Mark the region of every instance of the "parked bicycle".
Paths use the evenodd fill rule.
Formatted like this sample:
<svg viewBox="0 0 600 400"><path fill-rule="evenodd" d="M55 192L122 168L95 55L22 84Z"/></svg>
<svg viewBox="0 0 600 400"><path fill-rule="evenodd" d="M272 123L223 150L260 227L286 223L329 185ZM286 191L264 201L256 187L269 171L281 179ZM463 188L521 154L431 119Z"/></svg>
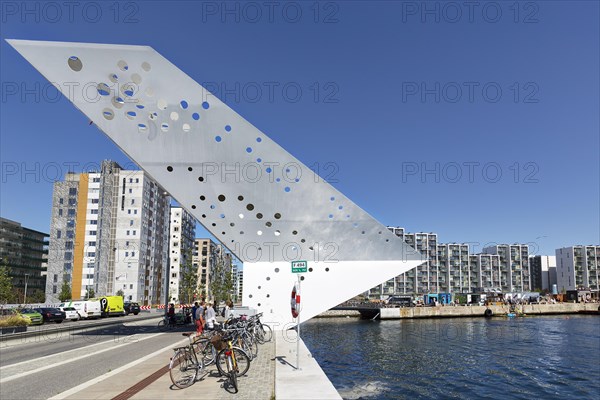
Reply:
<svg viewBox="0 0 600 400"><path fill-rule="evenodd" d="M185 346L174 348L174 354L169 365L169 372L172 383L177 387L183 389L188 387L195 383L198 375L202 369L204 369L203 357L198 358L197 353L194 346L195 340L192 339L194 332L190 333L185 333L182 335L188 336L190 343Z"/></svg>

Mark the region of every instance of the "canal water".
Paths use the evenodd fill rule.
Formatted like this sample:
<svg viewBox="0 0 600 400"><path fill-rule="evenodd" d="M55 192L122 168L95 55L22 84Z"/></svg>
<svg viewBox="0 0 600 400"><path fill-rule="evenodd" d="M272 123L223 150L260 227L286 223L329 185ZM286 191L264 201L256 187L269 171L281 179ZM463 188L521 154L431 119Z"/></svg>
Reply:
<svg viewBox="0 0 600 400"><path fill-rule="evenodd" d="M600 316L542 316L518 318L493 318L489 320L481 318L370 321L353 318L314 319L303 324L302 335L304 341L338 391L344 399L444 399L449 398L472 399L600 399Z"/></svg>

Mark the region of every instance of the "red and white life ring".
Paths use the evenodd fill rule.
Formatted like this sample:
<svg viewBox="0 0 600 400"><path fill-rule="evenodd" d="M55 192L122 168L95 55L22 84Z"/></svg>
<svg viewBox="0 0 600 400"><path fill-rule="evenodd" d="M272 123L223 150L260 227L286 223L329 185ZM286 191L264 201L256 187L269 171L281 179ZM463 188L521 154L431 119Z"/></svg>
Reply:
<svg viewBox="0 0 600 400"><path fill-rule="evenodd" d="M291 293L291 309L292 317L296 319L299 315L300 311L300 293L295 284L294 285L294 286Z"/></svg>

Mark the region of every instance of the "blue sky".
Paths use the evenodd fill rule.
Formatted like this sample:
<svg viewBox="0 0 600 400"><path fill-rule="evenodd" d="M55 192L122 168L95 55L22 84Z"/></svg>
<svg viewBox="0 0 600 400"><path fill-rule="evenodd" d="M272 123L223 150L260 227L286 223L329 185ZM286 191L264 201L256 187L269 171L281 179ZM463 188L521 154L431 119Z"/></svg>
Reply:
<svg viewBox="0 0 600 400"><path fill-rule="evenodd" d="M0 75L2 86L0 133L1 181L0 214L37 230L49 231L52 183L70 169L78 172L111 158L125 165L130 163L120 150L93 126L7 43L6 38L150 45L200 83L213 88L219 98L309 166L313 165L332 184L384 224L403 226L409 231L438 232L440 242L470 242L475 252L488 243L531 243L536 254L554 254L554 249L575 244L600 244L599 3L594 1L480 2L469 7L463 2L376 1L288 2L211 2L171 1L78 2L69 7L62 2L2 2Z"/></svg>

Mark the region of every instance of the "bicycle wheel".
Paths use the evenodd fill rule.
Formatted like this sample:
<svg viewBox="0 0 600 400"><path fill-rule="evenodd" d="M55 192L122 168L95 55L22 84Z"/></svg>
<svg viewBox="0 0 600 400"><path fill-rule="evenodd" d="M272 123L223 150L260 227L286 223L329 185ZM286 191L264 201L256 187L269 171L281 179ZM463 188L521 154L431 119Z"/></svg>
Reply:
<svg viewBox="0 0 600 400"><path fill-rule="evenodd" d="M246 374L250 366L251 361L249 357L244 350L238 347L232 347L235 357L237 365L237 375L241 376ZM225 353L227 349L219 351L216 361L216 366L219 372L222 376L226 376L227 372L226 359Z"/></svg>
<svg viewBox="0 0 600 400"><path fill-rule="evenodd" d="M197 357L202 359L204 367L211 364L214 363L216 358L217 352L212 344L209 339L201 339L194 342L193 346L196 353Z"/></svg>
<svg viewBox="0 0 600 400"><path fill-rule="evenodd" d="M237 373L233 365L233 360L230 353L229 357L226 354L226 363L228 372L227 375L232 386L234 390L234 394L238 392Z"/></svg>
<svg viewBox="0 0 600 400"><path fill-rule="evenodd" d="M183 389L189 387L195 382L198 371L198 369L195 363L192 355L188 349L181 349L176 351L176 352L172 358L169 367L170 377L173 384L177 387Z"/></svg>
<svg viewBox="0 0 600 400"><path fill-rule="evenodd" d="M271 327L267 325L261 323L259 326L260 326L264 333L264 341L266 342L270 342L272 339L272 335L273 335Z"/></svg>
<svg viewBox="0 0 600 400"><path fill-rule="evenodd" d="M165 331L167 329L166 324L165 318L158 322L158 329L161 331Z"/></svg>

